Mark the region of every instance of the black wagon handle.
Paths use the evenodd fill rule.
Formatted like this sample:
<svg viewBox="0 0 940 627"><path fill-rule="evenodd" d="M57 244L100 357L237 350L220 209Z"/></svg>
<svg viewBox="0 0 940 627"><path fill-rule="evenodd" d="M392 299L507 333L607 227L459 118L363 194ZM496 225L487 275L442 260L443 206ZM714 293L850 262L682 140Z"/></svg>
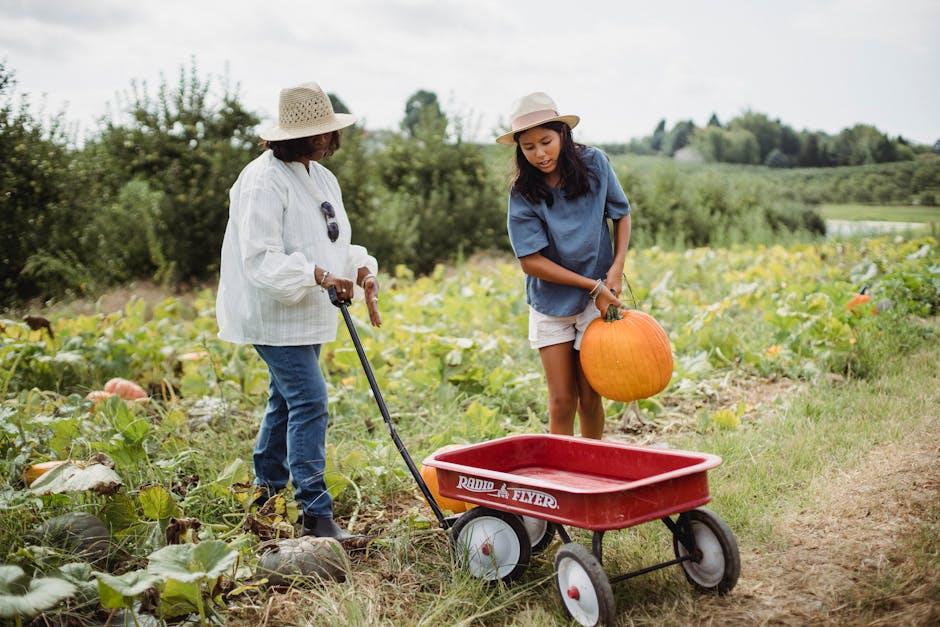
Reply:
<svg viewBox="0 0 940 627"><path fill-rule="evenodd" d="M412 459L406 447L397 434L383 397L379 388L348 309L350 302L339 297L334 287L330 286L327 291L332 304L340 309L366 375L375 399L389 432L399 452L443 529L447 529L449 525L448 521Z"/></svg>

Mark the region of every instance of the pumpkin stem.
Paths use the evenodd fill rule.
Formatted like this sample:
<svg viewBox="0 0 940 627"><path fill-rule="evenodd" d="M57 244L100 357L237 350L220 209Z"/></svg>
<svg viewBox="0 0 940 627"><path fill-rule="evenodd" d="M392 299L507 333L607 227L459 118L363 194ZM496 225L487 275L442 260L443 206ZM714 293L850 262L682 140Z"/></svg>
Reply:
<svg viewBox="0 0 940 627"><path fill-rule="evenodd" d="M607 322L611 322L622 319L620 308L612 305L608 307L605 319Z"/></svg>

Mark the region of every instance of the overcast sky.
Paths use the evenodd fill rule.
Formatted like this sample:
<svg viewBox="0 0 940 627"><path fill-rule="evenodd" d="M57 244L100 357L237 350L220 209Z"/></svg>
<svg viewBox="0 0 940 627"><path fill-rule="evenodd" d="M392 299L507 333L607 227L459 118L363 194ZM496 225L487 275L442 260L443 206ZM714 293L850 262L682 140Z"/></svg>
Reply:
<svg viewBox="0 0 940 627"><path fill-rule="evenodd" d="M67 104L67 117L88 127L135 77L156 84L162 71L171 77L194 56L203 74L228 72L240 84L243 102L272 121L280 88L311 80L336 93L372 128L397 128L408 95L421 88L435 91L448 111L471 116L480 139L489 139L517 97L538 89L551 94L562 112L581 115L580 141L621 141L650 133L659 118L705 121L715 111L723 121L750 107L795 126L832 132L861 121L927 144L940 139L940 0L883 0L675 2L513 0L263 1L0 0L0 56L16 71L19 91L47 95L48 109L56 110Z"/></svg>

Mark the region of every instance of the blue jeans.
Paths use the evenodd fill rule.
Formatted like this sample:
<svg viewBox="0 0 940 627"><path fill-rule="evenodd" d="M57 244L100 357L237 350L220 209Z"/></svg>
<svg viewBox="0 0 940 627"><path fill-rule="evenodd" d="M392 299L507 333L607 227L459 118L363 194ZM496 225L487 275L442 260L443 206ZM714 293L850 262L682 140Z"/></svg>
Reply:
<svg viewBox="0 0 940 627"><path fill-rule="evenodd" d="M327 389L319 364L320 345L296 346L254 346L268 367L270 376L269 398L264 417L260 427L253 456L256 483L272 491L281 490L291 478L296 498L307 516L332 517L332 500L326 489L324 477L326 460L325 436L329 418Z"/></svg>

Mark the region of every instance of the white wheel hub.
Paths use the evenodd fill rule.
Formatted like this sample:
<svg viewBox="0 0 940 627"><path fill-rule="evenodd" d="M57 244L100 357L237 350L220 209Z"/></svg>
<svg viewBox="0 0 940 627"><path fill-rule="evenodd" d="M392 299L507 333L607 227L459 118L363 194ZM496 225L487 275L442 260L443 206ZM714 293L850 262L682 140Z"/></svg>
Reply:
<svg viewBox="0 0 940 627"><path fill-rule="evenodd" d="M698 584L707 588L715 587L723 580L725 568L725 559L721 544L716 536L708 526L698 521L691 521L691 527L694 535L696 548L701 552L701 560L681 562L683 567L691 578ZM688 556L688 552L680 541L678 549L680 556Z"/></svg>
<svg viewBox="0 0 940 627"><path fill-rule="evenodd" d="M542 519L526 516L521 517L530 542L530 545L534 547L544 536L548 527L548 522Z"/></svg>
<svg viewBox="0 0 940 627"><path fill-rule="evenodd" d="M581 625L590 626L596 625L600 617L600 612L597 594L589 576L580 563L573 559L564 556L557 565L557 581L565 605L570 615Z"/></svg>
<svg viewBox="0 0 940 627"><path fill-rule="evenodd" d="M517 534L508 523L498 518L487 516L481 516L471 521L460 531L457 541L457 555L474 577L486 580L501 579L513 571L520 559L521 548Z"/></svg>

